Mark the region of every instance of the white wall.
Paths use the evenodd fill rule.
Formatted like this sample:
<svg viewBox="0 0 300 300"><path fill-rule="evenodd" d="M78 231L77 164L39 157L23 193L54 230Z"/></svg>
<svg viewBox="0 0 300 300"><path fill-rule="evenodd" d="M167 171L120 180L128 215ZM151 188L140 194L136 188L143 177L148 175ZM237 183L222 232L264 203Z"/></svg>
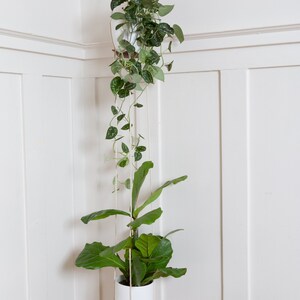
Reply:
<svg viewBox="0 0 300 300"><path fill-rule="evenodd" d="M47 37L70 41L80 42L82 40L81 33L81 5L80 0L54 0L50 1L42 0L25 0L27 1L13 0L8 1L2 0L0 2L0 31L1 29Z"/></svg>
<svg viewBox="0 0 300 300"><path fill-rule="evenodd" d="M166 4L175 4L175 9L165 19L171 23L176 23L181 25L186 35L203 34L253 28L267 27L289 25L299 24L300 16L300 2L297 0L262 0L264 1L256 0L250 1L228 0L224 1L220 0L203 1L187 0L174 0L172 1L162 1ZM111 12L109 6L110 0L99 1L93 0L86 1L82 1L83 13L83 21L85 25L83 28L83 39L87 42L110 42L109 21L109 16Z"/></svg>
<svg viewBox="0 0 300 300"><path fill-rule="evenodd" d="M189 181L167 191L161 201L164 211L163 221L152 229L164 233L173 228L184 227L185 231L173 236L174 248L173 266L188 266L188 275L180 280L167 279L156 285L157 300L184 298L191 300L205 299L218 300L294 300L299 298L299 237L300 230L297 179L300 125L297 118L299 110L300 45L299 2L278 2L268 11L269 2L225 3L205 2L205 9L197 9L203 3L191 1L192 10L186 11L185 2L178 1L173 16L189 35L185 44L180 46L166 60L175 60L173 72L166 76L166 83L149 90L143 101L146 106L137 122L147 138L156 167L152 177L152 187L165 180L181 174L189 174ZM106 130L112 101L108 86L111 75L107 66L112 60L108 33L109 5L107 1L82 1L83 39L80 43L77 19L80 14L78 2L49 2L48 11L45 4L32 2L21 11L15 11L20 2L2 3L0 45L0 135L2 141L0 155L1 208L0 231L3 241L1 254L6 258L0 271L0 298L7 300L71 299L76 300L94 299L113 300L112 271L94 272L76 269L73 265L74 259L85 242L101 238L104 242L114 242L114 221L85 226L79 222L80 216L94 210L110 207L115 202L109 186L113 171L106 160L111 145L103 139ZM196 22L188 13L199 11Z"/></svg>

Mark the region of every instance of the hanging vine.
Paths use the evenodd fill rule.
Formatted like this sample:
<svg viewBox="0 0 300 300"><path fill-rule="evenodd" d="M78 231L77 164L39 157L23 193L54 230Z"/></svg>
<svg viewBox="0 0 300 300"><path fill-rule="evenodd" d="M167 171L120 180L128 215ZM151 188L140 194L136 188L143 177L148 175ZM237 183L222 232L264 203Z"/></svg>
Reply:
<svg viewBox="0 0 300 300"><path fill-rule="evenodd" d="M120 153L117 159L117 165L122 168L128 166L131 160L129 156L132 154L134 162L141 160L146 149L141 143L144 138L142 134L138 134L132 139L133 143L129 145L124 142L124 138L133 125L130 117L132 109L139 109L144 106L139 101L142 95L149 85L154 84L156 80L164 81L165 77L164 69L170 72L173 62L165 64L164 52L171 52L173 40L176 38L181 42L185 39L180 26L176 25L171 26L160 19L165 16L173 10L174 5L162 5L156 0L132 0L128 1L114 0L110 3L113 11L119 8L119 11L112 14L111 18L117 23L115 29L119 35L117 41L118 45L115 45L115 60L110 66L114 77L110 84L111 91L120 102L120 106L114 105L110 107L113 115L105 138L113 140L114 152ZM135 94L135 99L128 107L127 111L124 111L124 104L131 95ZM120 182L118 178L114 178L118 183L123 184L130 189L130 178ZM163 52L163 42L167 36L169 39L169 44ZM116 150L121 148L121 153ZM126 6L120 8L123 3ZM112 123L116 120L116 124Z"/></svg>

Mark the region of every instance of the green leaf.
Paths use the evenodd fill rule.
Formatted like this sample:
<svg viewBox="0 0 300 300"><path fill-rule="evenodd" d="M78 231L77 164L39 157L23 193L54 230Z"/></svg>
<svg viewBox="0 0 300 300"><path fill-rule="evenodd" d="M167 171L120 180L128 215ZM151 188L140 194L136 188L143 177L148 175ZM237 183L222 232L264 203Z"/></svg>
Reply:
<svg viewBox="0 0 300 300"><path fill-rule="evenodd" d="M128 179L126 179L124 184L127 189L130 189L131 187L131 181L129 177Z"/></svg>
<svg viewBox="0 0 300 300"><path fill-rule="evenodd" d="M185 229L177 229L175 230L174 230L165 235L164 238L167 238L168 236L180 231L183 231Z"/></svg>
<svg viewBox="0 0 300 300"><path fill-rule="evenodd" d="M146 147L144 146L138 146L137 148L136 146L136 151L141 152L145 152L146 151Z"/></svg>
<svg viewBox="0 0 300 300"><path fill-rule="evenodd" d="M165 65L168 71L170 72L172 70L173 64L174 61L173 61L170 63Z"/></svg>
<svg viewBox="0 0 300 300"><path fill-rule="evenodd" d="M134 106L138 108L144 107L143 106L143 105L139 103L136 103Z"/></svg>
<svg viewBox="0 0 300 300"><path fill-rule="evenodd" d="M130 92L128 92L130 91L126 89L122 89L118 91L118 95L120 98L124 98L128 97Z"/></svg>
<svg viewBox="0 0 300 300"><path fill-rule="evenodd" d="M155 248L157 247L160 242L161 239L157 236L150 234L141 234L139 238L135 241L135 245L138 250L142 253L143 257L150 257L150 256Z"/></svg>
<svg viewBox="0 0 300 300"><path fill-rule="evenodd" d="M131 46L131 43L125 40L122 40L119 42L121 47L122 47L129 53L133 53L135 52L135 48L132 44Z"/></svg>
<svg viewBox="0 0 300 300"><path fill-rule="evenodd" d="M123 168L127 166L129 163L129 159L126 157L122 158L120 161L119 159L118 166Z"/></svg>
<svg viewBox="0 0 300 300"><path fill-rule="evenodd" d="M114 185L118 182L118 176L114 176L112 182L113 186Z"/></svg>
<svg viewBox="0 0 300 300"><path fill-rule="evenodd" d="M108 210L103 210L95 212L92 213L81 218L81 221L86 224L87 224L91 221L93 221L107 218L107 217L115 215L120 215L129 216L131 215L127 212L121 210L111 209L106 209Z"/></svg>
<svg viewBox="0 0 300 300"><path fill-rule="evenodd" d="M135 230L139 227L144 224L149 225L153 224L161 215L163 211L162 210L161 208L157 208L157 209L151 211L147 213L141 217L136 219L128 224L127 226L133 228L131 229Z"/></svg>
<svg viewBox="0 0 300 300"><path fill-rule="evenodd" d="M187 270L186 268L169 268L171 267L167 268L158 269L153 275L146 278L142 281L142 285L146 285L153 281L154 280L158 279L158 278L171 276L175 278L178 278L186 274Z"/></svg>
<svg viewBox="0 0 300 300"><path fill-rule="evenodd" d="M141 73L142 78L143 78L146 83L153 83L153 77L151 73L147 70L143 70Z"/></svg>
<svg viewBox="0 0 300 300"><path fill-rule="evenodd" d="M154 8L153 7L153 5L154 1L152 0L142 0L142 4L145 8L150 9Z"/></svg>
<svg viewBox="0 0 300 300"><path fill-rule="evenodd" d="M113 78L110 85L112 93L115 94L117 94L122 88L124 84L124 81L118 76L114 78Z"/></svg>
<svg viewBox="0 0 300 300"><path fill-rule="evenodd" d="M119 256L112 253L102 255L102 252L106 250L108 247L103 245L102 243L95 242L91 244L86 244L83 250L79 255L77 258L75 263L77 267L82 267L88 269L100 269L106 267L112 267L119 268L124 271L125 267L126 267L124 262L119 258Z"/></svg>
<svg viewBox="0 0 300 300"><path fill-rule="evenodd" d="M122 114L117 117L117 121L120 122L125 116L125 114Z"/></svg>
<svg viewBox="0 0 300 300"><path fill-rule="evenodd" d="M126 22L124 23L118 24L115 28L115 30L118 30L126 24L128 24Z"/></svg>
<svg viewBox="0 0 300 300"><path fill-rule="evenodd" d="M175 35L181 44L184 40L184 35L182 30L180 26L176 24L174 24L173 27Z"/></svg>
<svg viewBox="0 0 300 300"><path fill-rule="evenodd" d="M112 14L111 17L113 20L118 20L125 19L125 14L120 12L116 12Z"/></svg>
<svg viewBox="0 0 300 300"><path fill-rule="evenodd" d="M130 128L130 124L128 123L124 125L121 129L122 130L129 130Z"/></svg>
<svg viewBox="0 0 300 300"><path fill-rule="evenodd" d="M142 77L138 74L133 74L131 75L132 79L132 82L136 83L140 83L142 81Z"/></svg>
<svg viewBox="0 0 300 300"><path fill-rule="evenodd" d="M152 66L151 69L151 71L150 71L153 77L159 80L164 82L165 78L164 73L162 69L156 66Z"/></svg>
<svg viewBox="0 0 300 300"><path fill-rule="evenodd" d="M158 24L158 29L160 33L164 35L165 34L171 35L174 34L174 28L172 28L169 24L165 23L162 23Z"/></svg>
<svg viewBox="0 0 300 300"><path fill-rule="evenodd" d="M113 115L117 115L118 114L118 110L115 106L111 106L111 110L113 114Z"/></svg>
<svg viewBox="0 0 300 300"><path fill-rule="evenodd" d="M129 154L129 149L127 145L124 143L122 143L121 146L123 152L127 154L128 152Z"/></svg>
<svg viewBox="0 0 300 300"><path fill-rule="evenodd" d="M126 1L127 0L112 0L111 3L111 10L113 10L118 6Z"/></svg>
<svg viewBox="0 0 300 300"><path fill-rule="evenodd" d="M163 5L159 8L158 12L161 17L165 16L171 12L173 10L174 6L175 5Z"/></svg>
<svg viewBox="0 0 300 300"><path fill-rule="evenodd" d="M131 237L129 237L124 240L120 242L114 246L112 247L108 247L100 253L102 254L100 255L106 255L111 253L114 254L122 250L128 249L133 247L133 242Z"/></svg>
<svg viewBox="0 0 300 300"><path fill-rule="evenodd" d="M153 251L150 257L149 262L148 269L148 273L153 272L154 272L158 269L165 268L168 264L172 257L173 251L171 243L168 239L164 238L162 238L157 246Z"/></svg>
<svg viewBox="0 0 300 300"><path fill-rule="evenodd" d="M133 90L136 86L136 84L135 83L127 82L126 81L124 88L125 89L129 90Z"/></svg>
<svg viewBox="0 0 300 300"><path fill-rule="evenodd" d="M187 179L187 176L183 176L172 180L165 182L162 186L155 190L145 202L133 212L133 216L136 218L143 209L147 206L154 202L161 194L164 188L165 188L173 184L175 185L176 184Z"/></svg>
<svg viewBox="0 0 300 300"><path fill-rule="evenodd" d="M138 161L142 159L142 154L139 152L137 150L134 154L135 161Z"/></svg>
<svg viewBox="0 0 300 300"><path fill-rule="evenodd" d="M106 139L113 139L118 133L118 129L116 127L112 126L110 126L107 131L106 135Z"/></svg>
<svg viewBox="0 0 300 300"><path fill-rule="evenodd" d="M145 50L146 49L141 49L139 53L139 59L141 63L145 63L147 58L149 54L149 51Z"/></svg>
<svg viewBox="0 0 300 300"><path fill-rule="evenodd" d="M120 71L123 67L117 59L116 61L115 61L110 65L111 69L111 70L114 75Z"/></svg>
<svg viewBox="0 0 300 300"><path fill-rule="evenodd" d="M133 186L132 191L132 210L134 211L136 205L140 190L149 171L154 166L152 161L147 161L143 163L134 174Z"/></svg>
<svg viewBox="0 0 300 300"><path fill-rule="evenodd" d="M136 286L141 286L141 283L145 276L147 271L147 267L145 263L141 261L141 259L137 256L133 256L132 263L132 273L133 285Z"/></svg>
<svg viewBox="0 0 300 300"><path fill-rule="evenodd" d="M168 49L171 54L172 51L172 43L174 42L170 41L168 45Z"/></svg>
<svg viewBox="0 0 300 300"><path fill-rule="evenodd" d="M146 58L145 63L150 65L155 64L156 64L160 61L160 57L158 53L154 50L152 49L149 53Z"/></svg>

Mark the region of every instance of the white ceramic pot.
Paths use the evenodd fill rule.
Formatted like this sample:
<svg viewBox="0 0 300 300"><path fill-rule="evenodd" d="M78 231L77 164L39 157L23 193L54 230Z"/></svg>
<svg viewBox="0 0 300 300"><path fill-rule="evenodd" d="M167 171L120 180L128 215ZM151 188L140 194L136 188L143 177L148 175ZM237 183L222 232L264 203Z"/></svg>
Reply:
<svg viewBox="0 0 300 300"><path fill-rule="evenodd" d="M123 39L129 42L133 45L135 46L137 52L140 48L137 44L136 40L138 36L137 33L138 32L129 33L129 31L127 27L125 26L121 27L120 29L116 30L115 29L116 26L124 21L125 20L112 20L111 18L111 35L112 39L115 49L118 49L118 44L119 46L118 39L122 34L122 39Z"/></svg>
<svg viewBox="0 0 300 300"><path fill-rule="evenodd" d="M131 287L131 299L130 296L130 287L123 285L119 283L122 279L122 276L119 276L115 282L115 300L153 300L154 298L154 287L153 283L150 284L145 286L139 287Z"/></svg>

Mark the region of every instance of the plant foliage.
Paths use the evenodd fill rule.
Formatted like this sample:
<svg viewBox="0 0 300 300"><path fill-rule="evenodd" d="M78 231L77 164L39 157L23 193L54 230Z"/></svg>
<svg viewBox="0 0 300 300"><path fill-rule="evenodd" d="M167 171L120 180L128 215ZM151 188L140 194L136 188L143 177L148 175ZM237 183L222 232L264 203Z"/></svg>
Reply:
<svg viewBox="0 0 300 300"><path fill-rule="evenodd" d="M76 259L76 266L88 269L99 269L107 267L117 268L123 273L126 283L135 286L143 286L159 278L170 276L177 278L182 276L187 272L186 268L172 268L168 266L173 254L172 244L167 236L182 229L174 230L165 236L149 234L139 234L140 226L150 225L160 218L163 212L161 207L149 208L160 196L164 189L187 179L187 176L182 176L166 182L151 193L147 197L141 196L141 190L147 176L153 167L153 161L144 161L137 169L137 162L141 162L147 149L143 142L144 138L140 133L132 134L136 129L132 117L132 110L140 110L143 106L140 98L148 86L156 83L156 80L165 81L165 71L171 71L173 62L165 62L164 53L172 51L173 41L177 39L181 44L184 40L184 33L178 24L172 25L162 21L162 18L172 12L174 5L163 5L157 0L111 0L111 6L112 13L111 18L116 22L115 29L118 36L118 44L114 48L115 59L110 66L113 77L110 83L110 89L115 98L115 103L110 108L112 115L106 134L106 139L113 141L113 150L115 154L116 168L125 168L129 166L136 169L132 177L121 180L117 174L113 180L114 192L118 192L122 185L127 189L131 189L131 209L127 211L115 209L107 209L91 213L81 218L83 223L105 219L112 216L119 216L123 218L128 218L127 226L131 235L114 246L106 246L99 242L87 244ZM167 49L163 51L165 39L169 39Z"/></svg>
<svg viewBox="0 0 300 300"><path fill-rule="evenodd" d="M132 233L131 237L127 238L116 245L110 247L97 242L90 244L86 244L76 261L76 266L88 269L100 269L106 267L112 267L119 268L125 278L126 283L129 284L130 280L129 263L129 249L131 249L132 255L131 263L133 276L132 281L133 286L140 286L145 285L156 279L163 277L172 276L176 278L182 276L187 272L186 268L173 268L167 267L173 253L172 245L167 236L163 237L158 235L148 234L138 234L138 229L143 225L149 225L154 223L162 214L162 210L160 207L155 209L140 216L140 214L146 206L158 199L163 189L171 185L186 180L187 176L184 176L168 181L154 192L147 197L144 201L140 201L139 193L148 173L149 169L153 167L153 163L149 161L145 161L138 169L135 173L132 190L132 207L134 208L138 202L142 204L135 210L132 218L130 218L130 214L126 212L112 209L95 212L80 219L86 224L91 221L102 219L116 215L122 215L132 220L127 225ZM122 260L120 252L126 252Z"/></svg>

